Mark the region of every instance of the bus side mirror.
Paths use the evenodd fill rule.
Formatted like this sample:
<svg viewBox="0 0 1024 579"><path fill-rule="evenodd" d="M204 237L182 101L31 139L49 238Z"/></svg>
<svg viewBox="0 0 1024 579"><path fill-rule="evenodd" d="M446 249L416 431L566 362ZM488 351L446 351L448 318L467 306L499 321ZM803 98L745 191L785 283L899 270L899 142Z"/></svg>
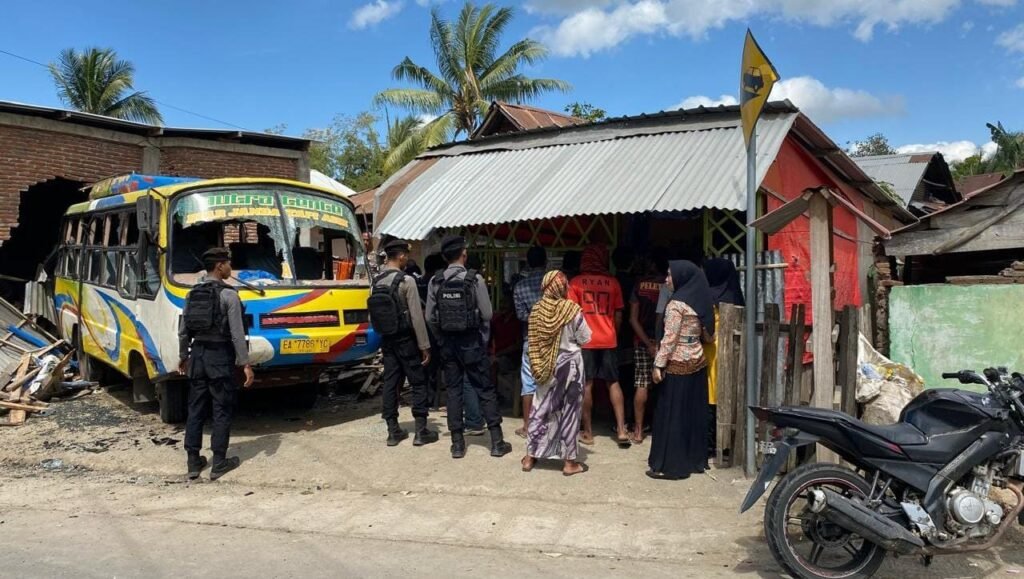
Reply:
<svg viewBox="0 0 1024 579"><path fill-rule="evenodd" d="M147 195L138 199L136 206L137 225L140 232L150 238L155 240L158 234L159 222L159 213L157 201L152 197Z"/></svg>

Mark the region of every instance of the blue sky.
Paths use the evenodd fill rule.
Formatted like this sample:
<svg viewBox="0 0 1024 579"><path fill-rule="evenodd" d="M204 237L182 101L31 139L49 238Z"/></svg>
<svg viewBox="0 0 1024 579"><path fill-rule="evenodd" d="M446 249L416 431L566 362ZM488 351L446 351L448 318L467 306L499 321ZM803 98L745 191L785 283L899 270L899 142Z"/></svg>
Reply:
<svg viewBox="0 0 1024 579"><path fill-rule="evenodd" d="M745 28L749 25L784 79L772 96L789 96L840 144L882 131L896 146L940 147L951 158L963 157L989 141L985 122L1000 120L1009 127L1024 130L1024 0L519 0L500 3L516 7L518 15L507 35L510 41L526 36L542 40L553 50L549 60L526 71L531 76L560 78L574 85L572 93L547 95L534 104L558 110L573 100L590 102L617 116L674 108L685 101L711 103L734 98L738 89L738 64ZM256 131L284 123L290 135L328 124L336 114L352 115L371 108L372 97L378 90L399 85L390 79L391 68L406 56L434 68L427 36L431 4L454 19L461 0L351 0L119 2L8 2L0 23L0 49L42 62L52 61L63 47L110 46L137 66L136 85L160 101ZM52 106L61 106L46 70L0 53L0 99ZM178 126L219 126L210 121L163 106L166 124Z"/></svg>

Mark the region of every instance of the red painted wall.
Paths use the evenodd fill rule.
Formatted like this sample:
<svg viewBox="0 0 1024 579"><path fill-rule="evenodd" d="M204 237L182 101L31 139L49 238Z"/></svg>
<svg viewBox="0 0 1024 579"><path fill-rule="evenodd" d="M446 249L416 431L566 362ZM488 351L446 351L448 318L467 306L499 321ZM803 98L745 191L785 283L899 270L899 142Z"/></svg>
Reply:
<svg viewBox="0 0 1024 579"><path fill-rule="evenodd" d="M768 211L774 210L801 194L805 189L826 186L842 193L859 209L863 209L865 201L860 192L842 182L791 137L787 137L761 186L783 197L768 194ZM785 291L786 311L783 315L787 318L792 304L806 304L807 319L811 320L811 298L809 268L809 219L805 214L768 239L768 249L781 251L783 260L790 265L785 271ZM860 306L862 302L859 279L857 238L858 228L856 217L848 210L837 206L833 212L835 279L834 308L839 309L848 305ZM872 243L869 238L859 243Z"/></svg>

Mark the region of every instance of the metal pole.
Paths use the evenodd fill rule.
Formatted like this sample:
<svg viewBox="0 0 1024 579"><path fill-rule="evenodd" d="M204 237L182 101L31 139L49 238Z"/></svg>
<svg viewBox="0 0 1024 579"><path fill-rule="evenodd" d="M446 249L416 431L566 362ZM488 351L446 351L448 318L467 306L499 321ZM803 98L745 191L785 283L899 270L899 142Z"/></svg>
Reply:
<svg viewBox="0 0 1024 579"><path fill-rule="evenodd" d="M755 472L755 417L748 407L757 404L757 348L756 321L758 305L756 279L756 230L748 224L746 234L745 263L745 293L746 300L745 325L746 347L746 410L745 433L746 441L745 472L747 476L753 476ZM757 218L756 146L756 119L747 149L747 201L746 219L749 224Z"/></svg>

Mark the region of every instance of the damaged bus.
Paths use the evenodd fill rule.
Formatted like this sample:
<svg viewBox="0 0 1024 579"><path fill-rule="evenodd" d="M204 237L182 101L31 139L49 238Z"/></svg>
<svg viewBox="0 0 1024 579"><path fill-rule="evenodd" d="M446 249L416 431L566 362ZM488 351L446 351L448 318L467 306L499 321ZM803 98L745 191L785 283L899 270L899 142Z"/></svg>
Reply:
<svg viewBox="0 0 1024 579"><path fill-rule="evenodd" d="M187 412L188 385L178 373L178 324L187 293L203 277L202 252L218 245L231 250L234 277L228 282L237 287L244 306L250 357L256 376L255 387L295 387L294 400L311 405L315 401L319 376L326 370L354 365L372 357L380 345L368 322L369 262L350 200L334 192L295 181L266 178L199 179L130 175L94 184L89 201L69 207L63 222L56 266L54 294L60 333L75 347L82 375L92 380L112 371L130 379L135 402L158 401L163 422L183 422Z"/></svg>

